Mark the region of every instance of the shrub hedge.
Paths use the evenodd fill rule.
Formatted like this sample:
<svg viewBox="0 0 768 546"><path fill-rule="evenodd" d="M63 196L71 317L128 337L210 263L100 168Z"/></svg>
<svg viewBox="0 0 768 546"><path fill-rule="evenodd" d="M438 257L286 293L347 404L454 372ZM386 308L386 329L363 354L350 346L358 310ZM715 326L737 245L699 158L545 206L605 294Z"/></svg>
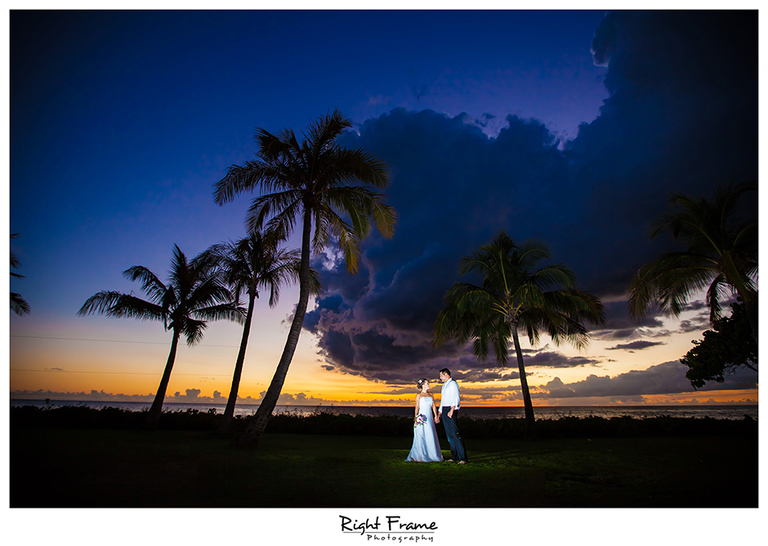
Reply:
<svg viewBox="0 0 768 546"><path fill-rule="evenodd" d="M747 416L740 420L729 420L709 418L649 417L640 418L626 417L605 418L593 416L582 418L569 416L551 420L536 421L536 438L616 437L710 435L757 435L758 422ZM349 435L408 437L412 435L412 421L411 417L349 415L318 411L306 416L283 414L274 415L268 423L267 432L276 433ZM97 409L81 405L46 408L30 406L10 407L10 427L33 427L94 428L128 429L141 427L146 411L133 411L111 407ZM465 438L522 438L525 430L525 420L517 418L499 419L465 419L460 420L461 435ZM162 412L160 429L215 431L221 418L213 408L207 411L189 409ZM235 416L231 429L233 433L244 430L249 417Z"/></svg>

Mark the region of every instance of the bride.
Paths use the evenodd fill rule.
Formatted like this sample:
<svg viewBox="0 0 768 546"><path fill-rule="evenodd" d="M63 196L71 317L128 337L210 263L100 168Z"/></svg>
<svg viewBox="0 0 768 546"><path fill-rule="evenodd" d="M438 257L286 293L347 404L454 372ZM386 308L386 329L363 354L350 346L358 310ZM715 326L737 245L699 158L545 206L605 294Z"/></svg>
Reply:
<svg viewBox="0 0 768 546"><path fill-rule="evenodd" d="M438 419L438 415L432 394L429 390L430 385L427 379L419 379L417 383L418 392L415 402L414 436L412 448L405 462L434 462L443 461L442 454L435 424Z"/></svg>

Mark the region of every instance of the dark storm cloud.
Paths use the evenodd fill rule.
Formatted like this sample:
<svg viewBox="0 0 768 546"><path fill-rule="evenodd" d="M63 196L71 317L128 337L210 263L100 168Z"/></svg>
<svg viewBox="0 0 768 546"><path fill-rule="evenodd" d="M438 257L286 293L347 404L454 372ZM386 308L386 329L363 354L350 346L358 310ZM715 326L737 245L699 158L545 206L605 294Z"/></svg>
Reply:
<svg viewBox="0 0 768 546"><path fill-rule="evenodd" d="M509 368L490 368L488 369L472 369L472 370L452 372L452 376L455 380L460 381L464 384L473 383L485 383L495 381L519 379L519 372L513 371Z"/></svg>
<svg viewBox="0 0 768 546"><path fill-rule="evenodd" d="M650 221L665 212L667 196L674 191L696 196L709 195L717 183L733 178L739 181L757 178L757 72L757 20L754 12L682 12L660 11L656 12L617 12L607 15L595 36L604 42L596 56L610 57L605 83L610 94L595 122L582 126L578 137L568 146L567 155L573 159L575 174L589 195L585 216L592 217L581 235L596 238L605 255L617 258L600 264L611 272L596 266L582 280L592 286L601 284L604 291L617 294L626 289L627 277L669 245L665 236L650 244L647 229Z"/></svg>
<svg viewBox="0 0 768 546"><path fill-rule="evenodd" d="M683 307L683 312L699 311L698 315L680 320L678 330L672 331L665 329L658 310L653 310L645 317L641 319L635 319L628 316L626 302L612 302L605 304L606 310L606 324L603 329L590 332L591 336L596 339L616 341L651 337L655 338L668 337L674 333L699 332L710 328L709 309L705 302L701 301L690 302ZM724 303L722 308L727 309L729 303Z"/></svg>
<svg viewBox="0 0 768 546"><path fill-rule="evenodd" d="M702 330L711 329L711 324L709 318L709 311L708 311L690 319L682 320L680 322L678 331L682 333L691 332L701 332Z"/></svg>
<svg viewBox="0 0 768 546"><path fill-rule="evenodd" d="M628 315L627 304L625 301L604 303L605 307L606 324L602 329L590 332L591 337L607 340L619 340L626 339L640 335L640 329L647 331L651 329L655 329L663 327L663 322L654 313L650 313L645 317L639 320L632 318Z"/></svg>
<svg viewBox="0 0 768 546"><path fill-rule="evenodd" d="M607 350L627 350L633 352L636 350L640 350L659 345L665 344L661 342L655 342L640 340L632 342L629 343L616 345L616 346L607 348Z"/></svg>
<svg viewBox="0 0 768 546"><path fill-rule="evenodd" d="M355 277L341 267L323 271L324 295L307 318L307 328L319 336L321 351L336 371L388 382L410 381L445 364L457 370L493 368L496 362L478 363L466 351L449 345L435 350L431 342L432 329L445 292L458 278L458 260L503 229L518 242L535 237L549 244L555 262L567 264L576 274L581 288L615 302L608 305L608 325L592 335L617 340L669 335L655 316L638 323L627 318L625 297L631 277L640 266L671 246L664 237L649 242L648 224L665 212L670 191L707 196L717 184L734 176L739 181L757 177L757 47L756 16L751 12L621 12L608 15L596 34L593 46L596 63L607 63L606 85L611 93L595 122L581 126L578 137L561 150L555 137L540 122L511 116L497 138L489 138L464 114L452 118L430 111L412 112L399 109L363 123L358 132L344 135L342 145L363 148L384 160L392 169L388 200L399 212L395 237L388 241L374 235L365 242L363 264ZM594 365L586 358L584 362L560 360L561 365Z"/></svg>
<svg viewBox="0 0 768 546"><path fill-rule="evenodd" d="M557 377L543 387L544 396L550 398L568 398L602 396L626 397L631 396L668 394L694 391L684 373L689 369L677 360L656 365L642 371L631 371L614 377L591 375L581 381L565 384ZM724 383L708 382L702 390L732 390L757 388L757 374L745 368L741 368L725 379Z"/></svg>
<svg viewBox="0 0 768 546"><path fill-rule="evenodd" d="M560 353L552 351L544 351L536 354L525 359L525 364L526 368L536 367L559 368L569 368L587 366L596 366L600 361L581 356L570 357Z"/></svg>

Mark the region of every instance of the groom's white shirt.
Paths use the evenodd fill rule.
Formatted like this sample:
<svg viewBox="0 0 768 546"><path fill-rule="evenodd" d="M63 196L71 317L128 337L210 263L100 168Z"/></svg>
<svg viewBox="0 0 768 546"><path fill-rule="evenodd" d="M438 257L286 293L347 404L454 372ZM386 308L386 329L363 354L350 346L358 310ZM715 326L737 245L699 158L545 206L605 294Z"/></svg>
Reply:
<svg viewBox="0 0 768 546"><path fill-rule="evenodd" d="M460 397L458 385L453 379L449 379L442 385L441 396L441 407L455 407L457 410L460 409Z"/></svg>

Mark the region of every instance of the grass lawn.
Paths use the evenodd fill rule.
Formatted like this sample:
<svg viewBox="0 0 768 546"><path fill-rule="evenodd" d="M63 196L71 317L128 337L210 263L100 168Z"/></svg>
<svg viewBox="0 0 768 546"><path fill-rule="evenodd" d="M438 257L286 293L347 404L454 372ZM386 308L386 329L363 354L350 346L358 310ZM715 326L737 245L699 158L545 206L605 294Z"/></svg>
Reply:
<svg viewBox="0 0 768 546"><path fill-rule="evenodd" d="M137 430L11 427L10 444L10 507L404 507L716 507L758 507L758 436L667 436L522 440L498 439L466 440L470 463L464 466L448 463L404 463L410 447L410 438L267 433L256 450L231 447L229 438L198 431L162 430L150 432ZM444 457L451 456L444 442Z"/></svg>

